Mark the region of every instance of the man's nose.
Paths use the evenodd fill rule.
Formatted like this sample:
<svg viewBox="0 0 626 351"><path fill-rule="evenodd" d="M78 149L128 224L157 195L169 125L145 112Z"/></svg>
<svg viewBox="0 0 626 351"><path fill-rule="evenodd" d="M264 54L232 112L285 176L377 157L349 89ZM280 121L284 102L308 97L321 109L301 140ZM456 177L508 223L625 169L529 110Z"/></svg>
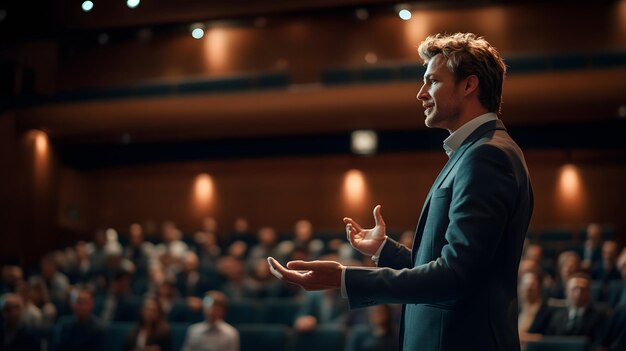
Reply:
<svg viewBox="0 0 626 351"><path fill-rule="evenodd" d="M428 99L428 95L424 89L425 85L422 85L416 97L419 100L426 100Z"/></svg>

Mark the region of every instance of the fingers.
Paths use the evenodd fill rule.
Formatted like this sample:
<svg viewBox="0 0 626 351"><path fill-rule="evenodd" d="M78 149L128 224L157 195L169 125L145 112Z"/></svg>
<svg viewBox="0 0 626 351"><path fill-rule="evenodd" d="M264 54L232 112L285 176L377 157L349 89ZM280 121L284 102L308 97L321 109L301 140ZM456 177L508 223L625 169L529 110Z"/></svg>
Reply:
<svg viewBox="0 0 626 351"><path fill-rule="evenodd" d="M346 225L350 225L358 231L363 231L363 228L356 222L351 218L347 217L346 216L343 220Z"/></svg>
<svg viewBox="0 0 626 351"><path fill-rule="evenodd" d="M287 268L292 270L307 271L330 271L338 269L338 263L331 261L303 261L297 260L299 261L291 261L287 263Z"/></svg>
<svg viewBox="0 0 626 351"><path fill-rule="evenodd" d="M385 226L385 223L382 216L381 211L381 205L378 205L374 208L373 213L374 217L376 226Z"/></svg>

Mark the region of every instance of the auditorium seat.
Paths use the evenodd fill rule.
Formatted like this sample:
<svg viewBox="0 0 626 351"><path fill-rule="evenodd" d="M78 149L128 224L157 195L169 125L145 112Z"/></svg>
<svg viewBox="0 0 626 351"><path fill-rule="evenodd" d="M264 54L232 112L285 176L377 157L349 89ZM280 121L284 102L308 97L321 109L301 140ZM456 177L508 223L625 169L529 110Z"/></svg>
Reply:
<svg viewBox="0 0 626 351"><path fill-rule="evenodd" d="M225 319L225 321L232 325L245 324L250 324L257 323L261 322L260 317L260 310L257 302L250 300L238 300L229 302L228 306L228 310Z"/></svg>
<svg viewBox="0 0 626 351"><path fill-rule="evenodd" d="M532 351L586 351L588 346L588 337L570 336L546 336L540 340L528 342L525 351Z"/></svg>
<svg viewBox="0 0 626 351"><path fill-rule="evenodd" d="M252 324L244 324L237 326L240 336L240 347L241 351L251 351L276 350L278 351L285 350L287 345L287 339L289 331L288 327L280 325Z"/></svg>
<svg viewBox="0 0 626 351"><path fill-rule="evenodd" d="M171 330L173 347L174 347L174 351L178 351L181 350L186 336L187 329L190 324L184 323L170 323Z"/></svg>
<svg viewBox="0 0 626 351"><path fill-rule="evenodd" d="M105 345L104 350L108 351L112 351L123 350L127 339L133 327L134 323L126 322L112 322L107 326L106 330Z"/></svg>
<svg viewBox="0 0 626 351"><path fill-rule="evenodd" d="M283 299L268 299L264 301L262 305L263 311L263 322L271 324L280 324L288 326L292 326L301 307L301 303L289 298L285 298Z"/></svg>
<svg viewBox="0 0 626 351"><path fill-rule="evenodd" d="M321 350L328 351L343 351L345 336L345 331L343 325L337 324L325 324L318 326L317 329L311 332L295 332L293 339L292 350L297 351L317 351Z"/></svg>

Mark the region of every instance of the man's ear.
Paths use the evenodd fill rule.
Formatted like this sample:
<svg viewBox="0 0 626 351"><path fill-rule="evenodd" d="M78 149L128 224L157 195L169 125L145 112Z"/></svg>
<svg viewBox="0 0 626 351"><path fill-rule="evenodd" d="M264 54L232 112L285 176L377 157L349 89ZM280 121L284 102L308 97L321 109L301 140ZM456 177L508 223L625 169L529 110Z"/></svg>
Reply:
<svg viewBox="0 0 626 351"><path fill-rule="evenodd" d="M479 80L477 76L475 75L471 75L464 79L464 87L463 85L464 91L464 95L467 96L475 92L478 93L479 89L478 90L479 84Z"/></svg>

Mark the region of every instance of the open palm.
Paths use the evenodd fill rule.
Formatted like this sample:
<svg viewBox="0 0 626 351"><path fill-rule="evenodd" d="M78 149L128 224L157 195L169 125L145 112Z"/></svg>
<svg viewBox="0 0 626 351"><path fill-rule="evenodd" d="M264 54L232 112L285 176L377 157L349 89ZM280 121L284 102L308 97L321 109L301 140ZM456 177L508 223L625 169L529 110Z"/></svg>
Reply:
<svg viewBox="0 0 626 351"><path fill-rule="evenodd" d="M343 220L346 225L347 239L355 249L366 255L373 256L384 242L386 238L386 226L381 214L381 206L379 205L374 208L373 213L375 221L375 227L370 229L364 229L356 222L353 219L346 217Z"/></svg>

